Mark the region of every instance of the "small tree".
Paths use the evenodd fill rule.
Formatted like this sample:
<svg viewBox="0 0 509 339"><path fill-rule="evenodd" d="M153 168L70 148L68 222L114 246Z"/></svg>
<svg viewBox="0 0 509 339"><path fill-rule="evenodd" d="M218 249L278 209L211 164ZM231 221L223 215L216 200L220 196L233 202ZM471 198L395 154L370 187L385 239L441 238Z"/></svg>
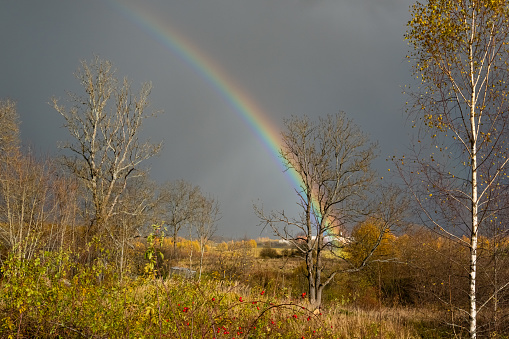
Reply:
<svg viewBox="0 0 509 339"><path fill-rule="evenodd" d="M176 254L177 242L178 233L184 225L191 225L201 197L202 197L199 186L195 186L184 180L176 180L178 181L167 182L162 186L159 193L158 202L161 217L166 227L170 228L172 237L173 237L174 255Z"/></svg>
<svg viewBox="0 0 509 339"><path fill-rule="evenodd" d="M18 258L29 259L42 245L44 223L49 220L50 212L50 193L52 173L52 167L49 161L39 161L29 152L22 154L19 137L19 119L15 104L12 100L0 101L0 241L10 250L14 250Z"/></svg>
<svg viewBox="0 0 509 339"><path fill-rule="evenodd" d="M78 189L75 181L66 174L58 170L53 159L38 159L31 150L22 148L19 136L19 119L14 102L10 100L0 101L0 242L9 250L15 250L18 257L27 259L33 256L39 249L52 250L75 244L73 240L68 238L68 233L74 232L74 223L77 213Z"/></svg>
<svg viewBox="0 0 509 339"><path fill-rule="evenodd" d="M349 260L336 250L346 244L342 233L348 225L368 214L368 189L373 188L375 176L370 164L376 155L376 144L370 143L368 137L348 118L343 113L319 119L317 123L311 122L307 117L285 120L286 129L282 134L282 148L279 153L288 171L295 171L301 179L301 184L296 190L302 212L299 217L289 217L282 211L274 211L267 215L262 208L255 206L255 210L263 225L270 226L277 236L290 242L302 255L306 264L306 274L308 282L308 296L310 303L316 307L320 306L323 290L340 270L335 269L322 276L325 264L323 260L324 251L332 249L334 254L346 261ZM357 270L366 265L374 250L379 244L387 228L392 226L395 221L394 209L380 224L379 235L372 251L357 265L349 261L348 271ZM381 212L379 217L385 217Z"/></svg>
<svg viewBox="0 0 509 339"><path fill-rule="evenodd" d="M79 218L81 197L80 199L81 188L77 178L62 171L55 171L55 177L52 183L52 193L54 208L54 215L53 220L58 227L58 231L55 248L62 250L75 250L78 243L77 226L83 222Z"/></svg>
<svg viewBox="0 0 509 339"><path fill-rule="evenodd" d="M147 229L151 225L155 225L157 220L154 214L155 202L155 198L154 194L155 188L155 183L151 181L145 176L138 176L129 182L123 194L125 199L120 200L116 207L115 214L110 220L110 228L115 235L113 242L116 251L117 263L120 274L120 279L123 279L123 274L127 266L129 255L134 247L134 239L140 236L143 229Z"/></svg>
<svg viewBox="0 0 509 339"><path fill-rule="evenodd" d="M221 217L219 207L219 202L215 198L202 196L198 199L197 208L192 225L194 226L194 230L198 239L200 251L200 257L199 280L201 279L203 264L203 260L205 249L207 243L217 230L217 223Z"/></svg>
<svg viewBox="0 0 509 339"><path fill-rule="evenodd" d="M19 117L16 108L16 103L9 99L5 100L0 100L0 156L5 157L9 153L19 148L20 144L19 133Z"/></svg>
<svg viewBox="0 0 509 339"><path fill-rule="evenodd" d="M361 265L363 260L368 256L375 246L377 246L376 250L372 255L372 259L379 260L392 259L396 257L393 245L394 239L395 237L388 227L380 240L380 229L384 227L376 224L380 221L370 218L356 225L352 231L352 237L355 241L349 244L346 248L349 259L355 266Z"/></svg>
<svg viewBox="0 0 509 339"><path fill-rule="evenodd" d="M49 161L40 162L31 154L24 155L18 152L8 157L8 162L3 164L0 176L0 237L9 249L15 250L18 258L29 259L44 245L43 239L44 229L47 223L51 222L52 210L54 206L51 202L53 175L51 165Z"/></svg>
<svg viewBox="0 0 509 339"><path fill-rule="evenodd" d="M65 118L65 125L74 141L64 143L63 148L70 150L72 154L63 156L64 163L76 177L81 180L90 194L92 208L89 226L86 230L85 238L88 242L93 236L105 234L114 239L115 235L107 222L116 212L116 210L130 179L144 174L140 169L140 163L156 154L160 150L161 144L141 143L139 137L143 119L156 113L146 113L149 105L148 98L152 86L148 83L143 84L140 92L136 95L132 93L130 82L125 77L121 82L117 79L111 62L96 58L89 63L83 61L75 76L83 87L86 95L82 96L74 94L69 95L72 106L68 108L61 106L56 98L53 99L53 107Z"/></svg>

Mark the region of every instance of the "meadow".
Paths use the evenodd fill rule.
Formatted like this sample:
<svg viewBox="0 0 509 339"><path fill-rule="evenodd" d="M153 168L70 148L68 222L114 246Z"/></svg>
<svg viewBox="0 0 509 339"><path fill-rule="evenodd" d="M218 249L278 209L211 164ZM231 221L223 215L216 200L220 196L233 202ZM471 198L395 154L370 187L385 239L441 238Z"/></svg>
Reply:
<svg viewBox="0 0 509 339"><path fill-rule="evenodd" d="M466 333L447 326L444 317L450 317L447 312L431 303L413 303L388 295L387 286L372 284L366 274L341 277L328 289L321 308L312 309L306 299L306 281L301 260L289 248L274 248L277 244L258 246L252 241L235 241L209 244L204 256L202 275L199 279L198 256L194 242L182 240L177 244L178 253L171 253L172 244L162 242L158 247L164 255L146 256L151 253L149 243L139 242L132 254L128 272L120 276L106 248L95 252L96 258L88 263L79 259L85 255L69 252L41 252L29 260L19 260L12 254L4 261L0 286L0 337L5 338L265 338L435 338L466 337ZM174 266L189 268L197 272L191 279L170 271Z"/></svg>

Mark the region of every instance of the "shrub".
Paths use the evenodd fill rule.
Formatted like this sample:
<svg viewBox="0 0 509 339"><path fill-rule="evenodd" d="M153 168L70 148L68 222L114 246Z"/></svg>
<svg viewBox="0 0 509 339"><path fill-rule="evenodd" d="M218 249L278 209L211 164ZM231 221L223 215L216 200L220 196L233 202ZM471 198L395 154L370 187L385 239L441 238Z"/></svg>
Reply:
<svg viewBox="0 0 509 339"><path fill-rule="evenodd" d="M264 248L260 251L259 255L261 258L272 259L276 258L280 258L281 256L277 250L273 248Z"/></svg>
<svg viewBox="0 0 509 339"><path fill-rule="evenodd" d="M167 280L153 279L151 274L143 278L126 278L121 281L111 274L108 267L97 261L88 267L75 265L70 259L69 253L41 253L32 260L23 261L11 256L2 268L4 275L0 288L0 337L74 338L87 337L153 337L157 336L189 338L194 337L202 338L263 337L310 337L313 331L326 338L332 331L322 324L323 319L314 314L298 301L270 299L264 290L247 289L237 283L231 283L213 280L198 282L177 278ZM77 273L70 277L70 268L74 268Z"/></svg>

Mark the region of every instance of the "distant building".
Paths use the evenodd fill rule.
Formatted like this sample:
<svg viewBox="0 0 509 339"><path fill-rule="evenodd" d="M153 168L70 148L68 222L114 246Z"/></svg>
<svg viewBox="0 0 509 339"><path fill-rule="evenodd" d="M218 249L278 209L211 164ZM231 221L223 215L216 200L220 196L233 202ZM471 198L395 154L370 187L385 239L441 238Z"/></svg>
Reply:
<svg viewBox="0 0 509 339"><path fill-rule="evenodd" d="M326 244L332 244L333 242L337 242L340 244L344 244L346 241L345 237L333 235L328 235L323 237L323 243ZM307 237L305 236L299 236L295 238L295 240L306 241L307 241ZM311 236L311 240L313 241L317 239L315 238L318 236Z"/></svg>

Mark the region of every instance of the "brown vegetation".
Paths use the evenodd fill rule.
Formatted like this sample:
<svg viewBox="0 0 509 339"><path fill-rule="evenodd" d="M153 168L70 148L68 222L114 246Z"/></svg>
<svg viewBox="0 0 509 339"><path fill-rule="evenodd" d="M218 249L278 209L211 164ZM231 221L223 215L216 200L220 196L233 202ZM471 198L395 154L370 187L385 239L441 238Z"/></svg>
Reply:
<svg viewBox="0 0 509 339"><path fill-rule="evenodd" d="M342 115L320 120L320 129L338 136L347 130L360 138L349 150L361 147L358 156L365 155L364 161L352 159L350 171L358 173L360 181L342 182L350 192L335 191L341 182L331 185L344 172L349 160L336 168L333 165L340 154L351 156L348 149L315 153L317 162L310 165L314 174L298 194L304 217L301 220L278 212L266 216L260 208L258 214L284 241L262 238L212 242L220 218L219 201L184 180L166 183L161 189L150 180L147 172L139 167L140 161L155 153L159 145L138 143L137 133L141 119L134 124L116 117L132 109L141 118L150 87L143 87L139 103L125 102L131 88L125 80L119 89L108 62L83 63L79 76L88 96L76 101L79 96L70 97L77 106L66 110L54 102L56 108L64 116L77 144L68 145L78 158L65 158L65 167L60 160L42 158L23 148L19 139L19 121L12 101L0 101L0 337L463 338L472 335L472 317L465 311L472 307L470 239L439 228L409 227L402 219L409 210L403 191L384 189L382 195L375 197L376 209L363 200L372 181L369 163L374 155L373 145ZM485 232L476 237L476 337L506 338L509 332L509 241L505 226L507 220L506 195L499 195L496 203L492 198L480 223ZM302 171L308 158L295 148L297 154L284 153L299 145L307 151L309 120L290 120L287 149L281 154L286 155L287 167ZM104 107L96 101L116 98L117 104L99 118L90 116ZM94 140L85 135L93 130L106 134ZM123 140L115 133L123 128L131 137ZM121 154L130 154L131 161L123 162ZM103 87L101 81L111 81L109 90ZM98 125L87 126L87 117ZM314 135L313 146L322 136ZM342 212L336 205L344 201ZM309 202L322 199L315 206Z"/></svg>

